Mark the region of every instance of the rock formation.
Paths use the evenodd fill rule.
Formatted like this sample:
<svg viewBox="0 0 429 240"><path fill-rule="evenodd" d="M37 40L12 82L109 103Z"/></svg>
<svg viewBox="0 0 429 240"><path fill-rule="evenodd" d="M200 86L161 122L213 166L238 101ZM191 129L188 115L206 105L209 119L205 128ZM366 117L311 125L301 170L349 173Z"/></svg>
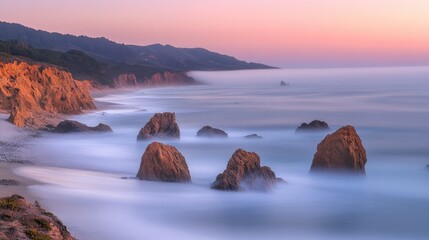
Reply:
<svg viewBox="0 0 429 240"><path fill-rule="evenodd" d="M180 138L180 130L178 125L176 121L175 113L166 112L164 113L156 113L145 125L140 131L137 137L137 140L146 140L154 138Z"/></svg>
<svg viewBox="0 0 429 240"><path fill-rule="evenodd" d="M204 126L204 127L200 129L197 133L197 136L200 137L228 137L228 134L222 130L215 128L214 128L210 126Z"/></svg>
<svg viewBox="0 0 429 240"><path fill-rule="evenodd" d="M153 74L150 78L145 79L143 83L143 86L165 86L184 85L194 84L197 82L193 78L188 76L186 73L180 72L163 72L161 73L157 73Z"/></svg>
<svg viewBox="0 0 429 240"><path fill-rule="evenodd" d="M327 123L323 121L317 120L313 120L313 121L307 124L308 123L302 123L296 130L296 132L315 131L323 131L330 130L330 129Z"/></svg>
<svg viewBox="0 0 429 240"><path fill-rule="evenodd" d="M54 132L61 133L82 132L113 132L113 131L110 126L101 123L94 127L90 127L86 125L76 121L69 120L65 120L65 121L60 122L55 128Z"/></svg>
<svg viewBox="0 0 429 240"><path fill-rule="evenodd" d="M317 151L314 156L310 171L312 172L316 171L325 170L341 171L365 174L365 165L367 161L366 152L361 140L353 126L346 126L339 129L335 132L326 136L317 147Z"/></svg>
<svg viewBox="0 0 429 240"><path fill-rule="evenodd" d="M115 88L130 88L137 87L137 80L135 75L133 74L120 74L114 81Z"/></svg>
<svg viewBox="0 0 429 240"><path fill-rule="evenodd" d="M42 240L46 239L59 240L72 240L74 239L68 231L67 229L57 217L51 213L40 207L38 203L34 204L30 204L22 197L18 195L14 195L10 197L0 198L0 239L4 240L27 239L34 240L32 239Z"/></svg>
<svg viewBox="0 0 429 240"><path fill-rule="evenodd" d="M263 137L256 134L249 134L251 135L246 135L245 138L248 139L262 139Z"/></svg>
<svg viewBox="0 0 429 240"><path fill-rule="evenodd" d="M247 152L241 149L237 149L230 159L224 172L218 175L211 187L214 189L235 191L248 190L255 190L264 191L269 190L272 185L277 183L277 179L275 173L270 168L265 166L263 167L260 166L260 157L255 153L251 152Z"/></svg>
<svg viewBox="0 0 429 240"><path fill-rule="evenodd" d="M280 84L280 86L289 86L290 84L283 81L281 81Z"/></svg>
<svg viewBox="0 0 429 240"><path fill-rule="evenodd" d="M84 110L95 108L89 90L89 84L84 82L74 80L70 73L64 71L52 66L45 66L38 64L31 64L24 62L15 62L11 63L0 63L0 107L5 110L11 113L10 121L16 125L21 127L38 128L42 127L48 123L53 123L48 120L55 118L55 114L76 114L80 113Z"/></svg>
<svg viewBox="0 0 429 240"><path fill-rule="evenodd" d="M183 156L175 147L157 142L154 142L148 145L141 159L141 163L140 168L137 174L137 177L142 180L158 181L171 182L187 182L191 181L191 178L185 158Z"/></svg>

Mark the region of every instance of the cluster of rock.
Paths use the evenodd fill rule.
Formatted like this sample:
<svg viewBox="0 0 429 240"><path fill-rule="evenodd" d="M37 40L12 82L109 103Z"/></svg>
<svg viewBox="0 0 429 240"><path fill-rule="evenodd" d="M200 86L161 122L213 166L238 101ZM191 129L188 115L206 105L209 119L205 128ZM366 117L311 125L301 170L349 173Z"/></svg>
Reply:
<svg viewBox="0 0 429 240"><path fill-rule="evenodd" d="M315 120L311 121L313 122L307 123L302 123L296 130L297 133L301 132L316 131L325 131L330 130L329 126L328 125L325 121Z"/></svg>
<svg viewBox="0 0 429 240"><path fill-rule="evenodd" d="M222 173L218 175L212 186L213 189L235 191L250 190L267 191L280 180L276 178L275 173L268 167L260 167L260 157L255 153L251 152L247 152L239 148L232 156L228 163L226 170ZM191 182L191 176L184 156L173 146L156 142L154 142L148 145L141 159L141 164L136 177L142 180L170 182Z"/></svg>
<svg viewBox="0 0 429 240"><path fill-rule="evenodd" d="M41 64L31 64L24 62L15 62L11 63L0 63L0 108L11 113L9 120L14 124L21 127L40 128L48 124L53 124L56 120L56 114L78 114L83 112L83 110L94 109L95 107L89 91L90 84L83 81L77 81L73 79L71 74L56 67L40 65Z"/></svg>
<svg viewBox="0 0 429 240"><path fill-rule="evenodd" d="M18 239L27 240L31 240L35 239L40 240L44 239L61 240L74 240L75 238L69 233L67 229L57 217L53 214L40 207L39 203L33 204L29 203L22 197L18 195L13 195L9 197L0 198L0 239L5 240L14 240Z"/></svg>
<svg viewBox="0 0 429 240"><path fill-rule="evenodd" d="M361 141L355 129L351 126L346 126L339 129L332 134L326 136L324 140L318 145L310 171L336 170L360 173L365 174L366 153ZM216 180L213 184L211 188L223 190L241 190L245 189L256 190L266 190L273 184L278 181L273 171L267 167L261 167L259 156L255 153L247 152L239 148L231 158L225 171L217 176ZM190 181L191 179L187 165L183 156L175 147L155 142L148 146L142 158L140 169L137 175L139 179L158 181L183 182ZM156 113L139 133L137 139L140 140L146 140L156 138L180 138L180 132L174 113L165 112L167 113ZM205 126L197 132L197 137L228 137L227 133L222 130L208 126ZM316 120L308 124L304 123L296 130L325 130L329 128L326 122ZM245 138L256 139L263 138L255 134L245 136Z"/></svg>

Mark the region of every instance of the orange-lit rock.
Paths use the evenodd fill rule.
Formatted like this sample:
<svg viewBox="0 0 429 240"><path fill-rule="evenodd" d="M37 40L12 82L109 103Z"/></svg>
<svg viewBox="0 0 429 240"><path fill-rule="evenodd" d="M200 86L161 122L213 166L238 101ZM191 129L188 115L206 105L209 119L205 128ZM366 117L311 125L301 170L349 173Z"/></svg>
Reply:
<svg viewBox="0 0 429 240"><path fill-rule="evenodd" d="M164 144L158 142L154 142L148 145L141 159L141 163L140 168L137 174L137 177L142 180L158 181L173 182L187 182L191 181L191 178L186 161L182 154L173 146Z"/></svg>
<svg viewBox="0 0 429 240"><path fill-rule="evenodd" d="M22 127L39 128L45 125L55 118L55 114L75 114L82 113L83 110L94 109L95 106L90 95L89 89L90 83L86 82L77 81L73 79L71 74L56 67L49 66L45 66L38 64L31 64L24 62L14 62L12 63L0 63L0 107L11 113L10 121L18 126Z"/></svg>
<svg viewBox="0 0 429 240"><path fill-rule="evenodd" d="M265 166L261 167L260 164L260 158L255 152L248 152L238 148L234 153L230 159L224 172L218 175L215 181L212 185L212 189L233 191L250 190L255 190L264 191L269 190L272 185L277 183L277 181L282 181L281 179L277 179L275 173L270 168Z"/></svg>
<svg viewBox="0 0 429 240"><path fill-rule="evenodd" d="M317 151L314 156L310 171L312 172L317 171L342 171L365 174L365 165L367 161L366 152L361 140L353 126L346 126L339 129L335 132L326 136L322 142L318 144Z"/></svg>

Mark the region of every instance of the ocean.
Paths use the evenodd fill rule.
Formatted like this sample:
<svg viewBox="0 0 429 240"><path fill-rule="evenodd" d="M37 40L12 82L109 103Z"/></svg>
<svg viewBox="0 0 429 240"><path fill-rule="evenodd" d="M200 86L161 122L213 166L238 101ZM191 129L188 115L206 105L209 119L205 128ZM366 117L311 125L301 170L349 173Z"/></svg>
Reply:
<svg viewBox="0 0 429 240"><path fill-rule="evenodd" d="M429 67L381 68L305 69L259 70L214 72L190 72L200 85L146 89L108 94L95 100L109 103L106 108L72 118L89 125L95 125L101 122L110 125L115 132L103 134L56 134L44 133L29 144L30 159L36 164L17 168L15 173L40 181L29 189L39 200L42 206L55 213L77 239L156 239L238 239L427 239L429 235L429 161ZM175 146L185 156L192 178L192 183L186 184L140 181L135 178L142 155L150 142L136 142L139 129L157 112L174 112L181 131L181 140L157 140ZM309 171L317 145L326 135L345 125L355 126L367 152L366 176L358 177L336 174L311 175ZM223 170L234 151L239 148L257 153L261 158L261 164L269 167L288 184L278 184L269 192L223 192L210 189L210 185ZM326 121L332 130L326 132L296 134L295 130L301 123L317 119ZM196 131L206 125L222 129L230 136L226 139L204 139L196 137ZM263 139L245 139L243 136L255 133ZM288 82L289 86L280 86L280 81Z"/></svg>

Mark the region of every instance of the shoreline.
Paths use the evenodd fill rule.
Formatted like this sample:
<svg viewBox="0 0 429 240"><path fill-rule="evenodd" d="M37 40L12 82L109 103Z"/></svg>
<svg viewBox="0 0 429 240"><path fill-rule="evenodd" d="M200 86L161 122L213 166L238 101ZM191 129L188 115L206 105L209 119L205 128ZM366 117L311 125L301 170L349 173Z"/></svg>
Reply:
<svg viewBox="0 0 429 240"><path fill-rule="evenodd" d="M33 202L33 201L38 200L28 191L28 187L38 183L37 181L18 175L13 171L17 168L31 164L31 161L24 156L25 148L25 144L29 142L34 136L35 132L20 128L7 121L9 114L4 113L0 113L0 127L1 131L0 140L0 179L13 180L17 182L10 185L0 185L0 197L6 197L14 194L18 194Z"/></svg>
<svg viewBox="0 0 429 240"><path fill-rule="evenodd" d="M25 145L32 141L33 138L36 137L40 130L32 130L18 127L8 121L9 115L8 111L0 110L0 127L1 131L0 138L0 180L10 180L17 181L8 185L0 183L0 198L7 197L16 194L21 195L30 202L35 202L38 198L30 192L28 188L30 186L42 183L30 178L25 177L15 173L15 170L21 167L32 165L33 161L27 157L30 155L26 152ZM97 111L102 111L109 108L121 106L121 105L103 101L96 100L95 98L100 98L112 94L123 94L141 90L143 88L124 88L122 89L95 89L91 90L91 96L96 107L96 109L83 112L82 115ZM72 114L67 117L73 116Z"/></svg>

